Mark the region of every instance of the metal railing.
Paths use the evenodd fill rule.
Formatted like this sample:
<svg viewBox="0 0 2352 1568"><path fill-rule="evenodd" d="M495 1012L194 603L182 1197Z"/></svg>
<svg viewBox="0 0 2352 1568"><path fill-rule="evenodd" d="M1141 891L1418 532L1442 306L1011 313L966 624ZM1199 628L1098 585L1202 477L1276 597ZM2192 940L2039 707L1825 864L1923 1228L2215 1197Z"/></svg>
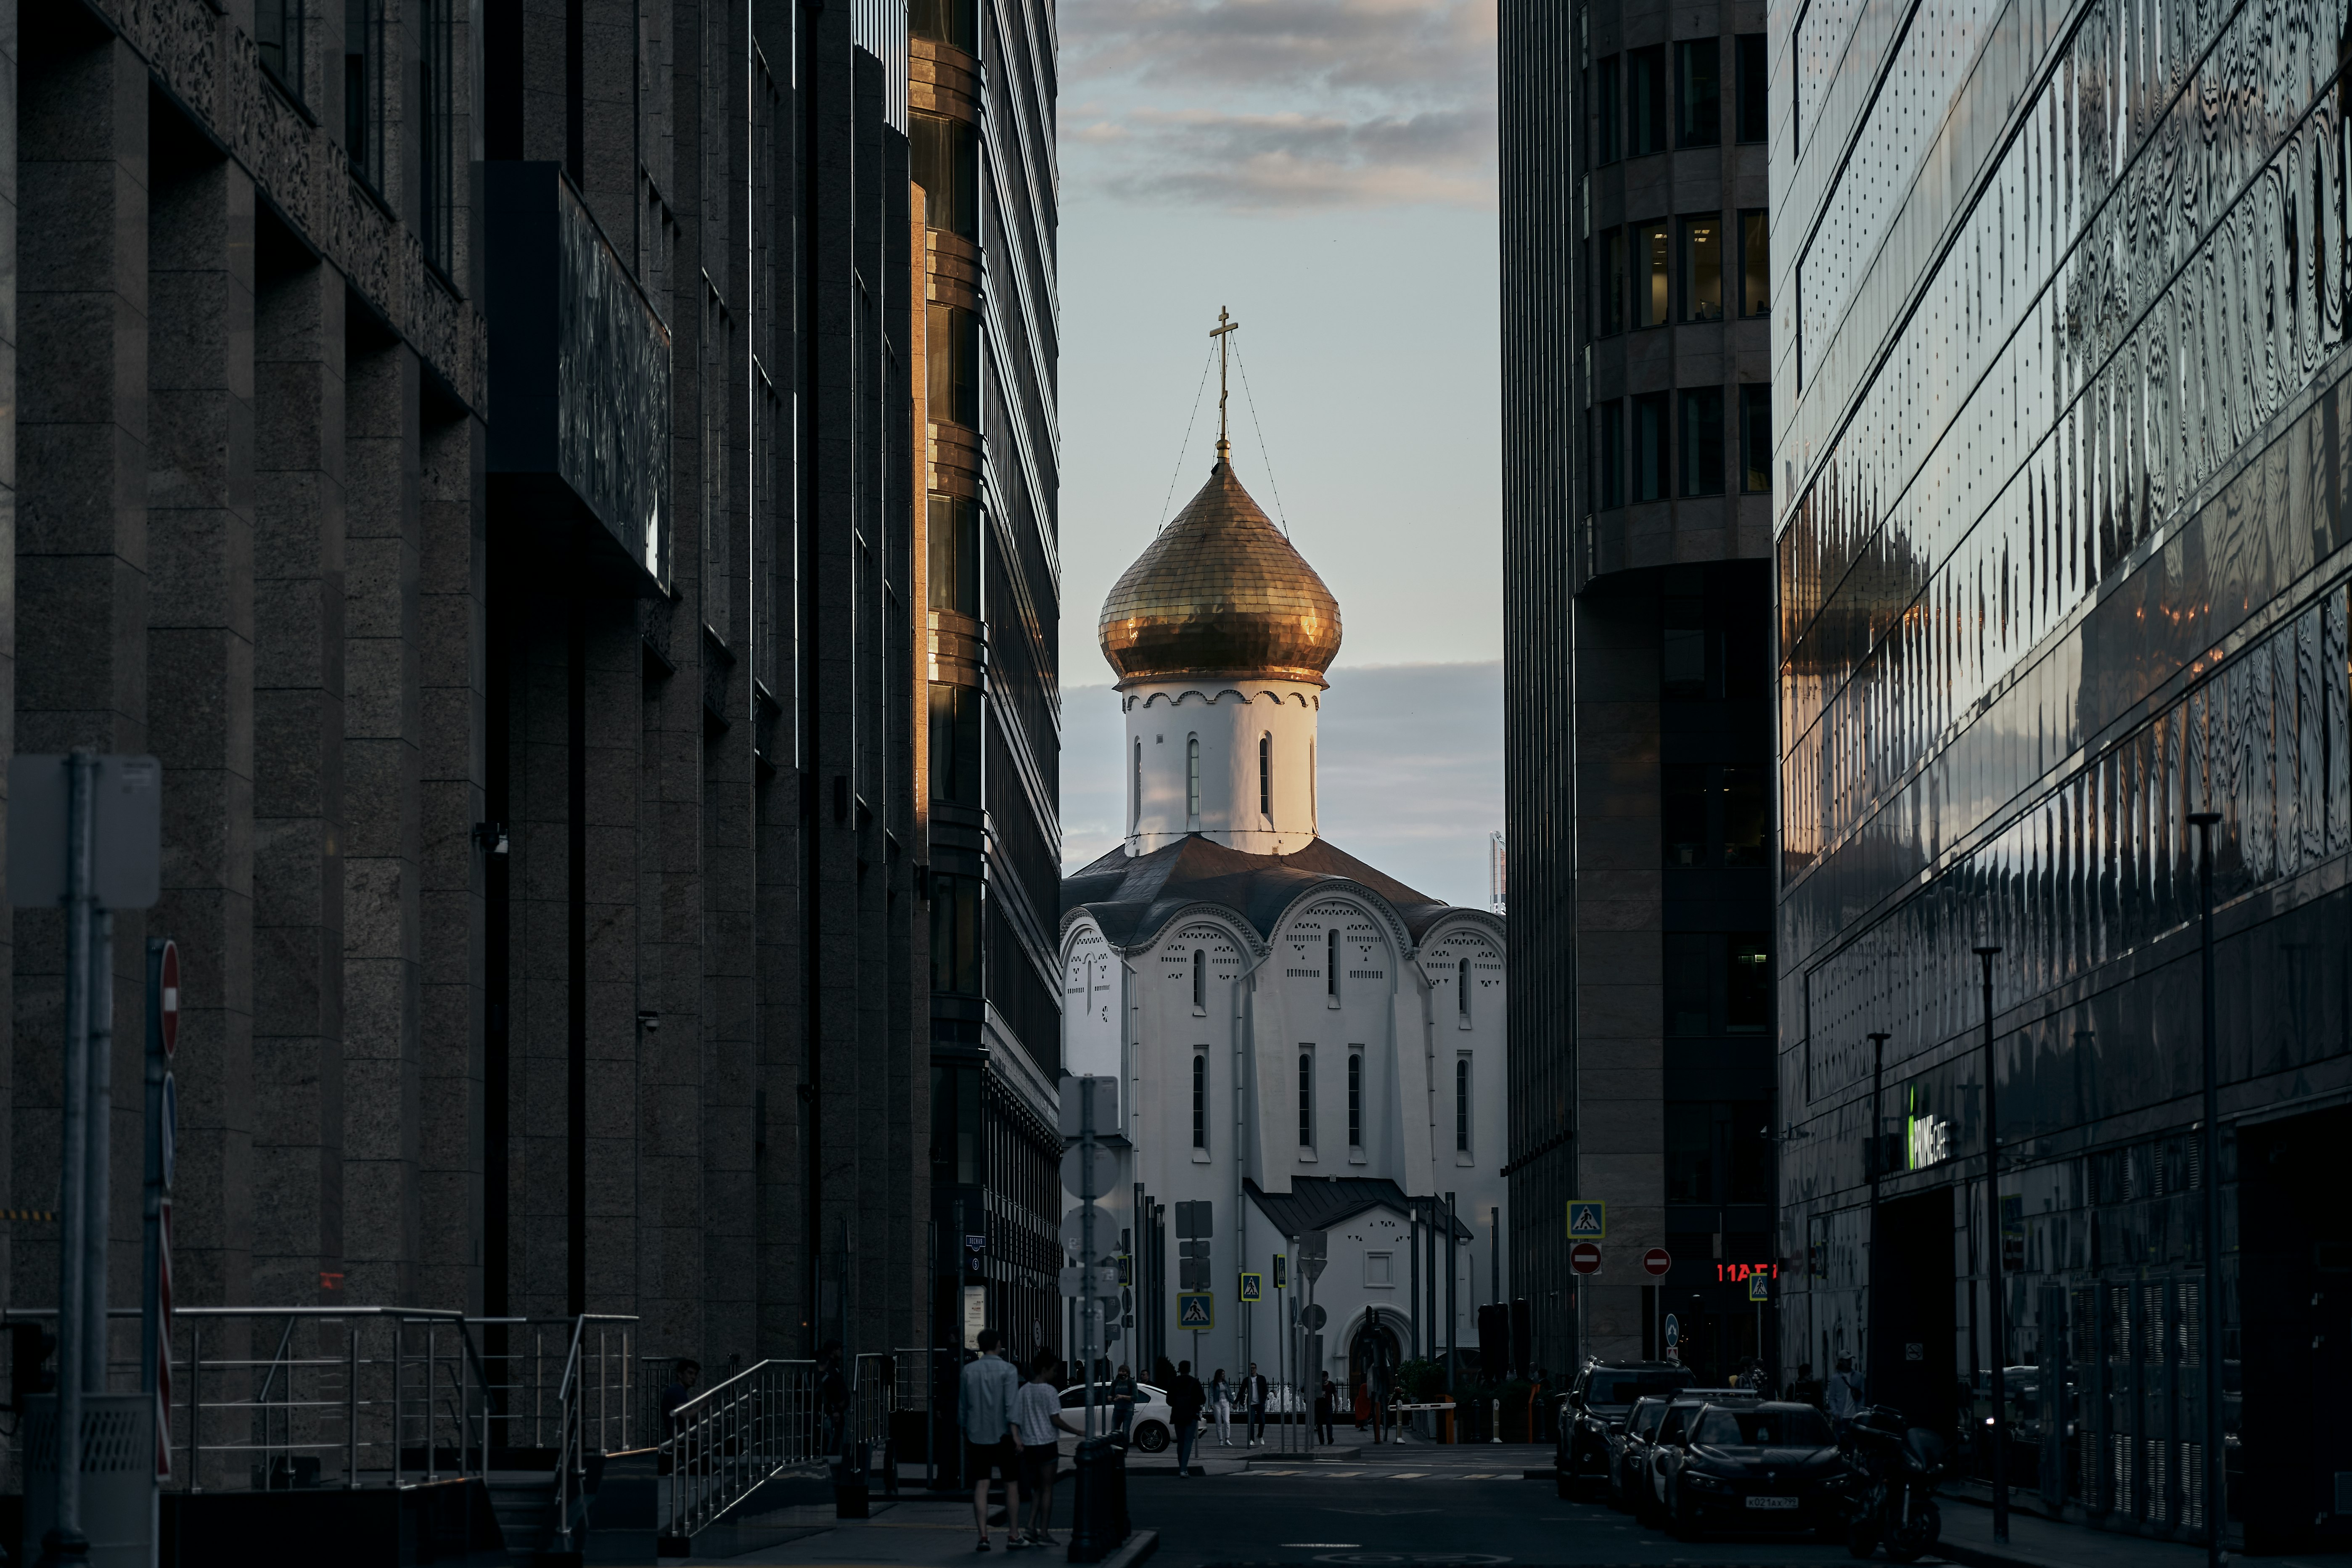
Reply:
<svg viewBox="0 0 2352 1568"><path fill-rule="evenodd" d="M755 1364L688 1399L670 1415L671 1430L662 1440L668 1482L664 1535L670 1540L690 1540L756 1488L782 1470L829 1458L825 1420L818 1398L819 1369L815 1362L769 1360Z"/></svg>
<svg viewBox="0 0 2352 1568"><path fill-rule="evenodd" d="M491 1373L496 1406L493 1428L493 1448L544 1450L559 1447L563 1382L578 1339L589 1364L585 1385L593 1415L594 1447L610 1454L650 1446L656 1426L645 1388L644 1358L635 1353L635 1318L592 1313L584 1319L507 1317L468 1319L488 1345L482 1356Z"/></svg>
<svg viewBox="0 0 2352 1568"><path fill-rule="evenodd" d="M635 1405L630 1394L635 1371L635 1317L591 1314L575 1318L557 1397L552 1535L556 1551L576 1552L575 1536L586 1512L589 1489L588 1459L591 1453L602 1454L624 1450L632 1443Z"/></svg>

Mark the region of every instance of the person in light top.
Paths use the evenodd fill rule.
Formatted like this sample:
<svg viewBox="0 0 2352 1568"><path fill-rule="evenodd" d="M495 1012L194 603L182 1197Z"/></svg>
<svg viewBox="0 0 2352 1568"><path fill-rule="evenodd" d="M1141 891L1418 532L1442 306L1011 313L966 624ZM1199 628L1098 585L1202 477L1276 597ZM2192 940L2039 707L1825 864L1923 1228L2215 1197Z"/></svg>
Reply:
<svg viewBox="0 0 2352 1568"><path fill-rule="evenodd" d="M1055 1420L1060 1409L1059 1378L1063 1364L1049 1352L1041 1352L1033 1364L1031 1380L1020 1387L1013 1400L1014 1426L1020 1446L1021 1488L1031 1500L1031 1521L1025 1534L1018 1531L1008 1541L1008 1549L1025 1544L1046 1547L1055 1544L1049 1531L1053 1494L1058 1467L1059 1432ZM1009 1510L1008 1523L1018 1523Z"/></svg>

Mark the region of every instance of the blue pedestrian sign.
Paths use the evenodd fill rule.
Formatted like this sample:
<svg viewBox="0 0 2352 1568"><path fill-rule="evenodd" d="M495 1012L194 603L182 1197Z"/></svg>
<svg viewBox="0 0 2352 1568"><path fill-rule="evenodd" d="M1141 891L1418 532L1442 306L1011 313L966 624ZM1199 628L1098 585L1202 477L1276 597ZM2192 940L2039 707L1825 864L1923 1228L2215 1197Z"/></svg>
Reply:
<svg viewBox="0 0 2352 1568"><path fill-rule="evenodd" d="M1261 1274L1244 1272L1239 1277L1239 1299L1244 1304L1262 1300L1262 1278Z"/></svg>
<svg viewBox="0 0 2352 1568"><path fill-rule="evenodd" d="M1177 1298L1180 1331L1213 1331L1213 1292L1181 1292Z"/></svg>
<svg viewBox="0 0 2352 1568"><path fill-rule="evenodd" d="M1586 1240L1598 1241L1605 1239L1605 1200L1570 1200L1567 1205L1567 1236L1571 1240Z"/></svg>

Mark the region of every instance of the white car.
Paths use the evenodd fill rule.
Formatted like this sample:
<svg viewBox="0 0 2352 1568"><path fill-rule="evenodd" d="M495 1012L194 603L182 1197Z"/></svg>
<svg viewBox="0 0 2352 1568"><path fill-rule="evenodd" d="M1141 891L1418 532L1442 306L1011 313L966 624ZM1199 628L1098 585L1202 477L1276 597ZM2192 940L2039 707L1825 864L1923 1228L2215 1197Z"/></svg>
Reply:
<svg viewBox="0 0 2352 1568"><path fill-rule="evenodd" d="M1172 1440L1173 1418L1163 1389L1138 1382L1136 1400L1129 1426L1129 1440L1136 1448L1151 1455L1164 1451ZM1067 1434L1084 1436L1087 1387L1078 1384L1064 1390L1061 1396L1062 1412L1056 1422ZM1108 1384L1096 1387L1097 1430L1108 1434L1111 1429L1111 1404Z"/></svg>

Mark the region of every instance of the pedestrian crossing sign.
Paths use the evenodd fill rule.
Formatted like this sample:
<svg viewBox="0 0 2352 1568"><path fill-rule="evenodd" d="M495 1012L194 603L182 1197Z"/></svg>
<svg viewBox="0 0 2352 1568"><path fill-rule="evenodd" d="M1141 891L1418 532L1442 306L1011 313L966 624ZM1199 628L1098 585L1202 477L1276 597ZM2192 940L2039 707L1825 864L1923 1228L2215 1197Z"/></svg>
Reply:
<svg viewBox="0 0 2352 1568"><path fill-rule="evenodd" d="M1180 1331L1213 1331L1213 1292L1181 1292L1177 1296Z"/></svg>
<svg viewBox="0 0 2352 1568"><path fill-rule="evenodd" d="M1748 1281L1748 1300L1752 1302L1763 1302L1769 1300L1769 1278L1761 1271L1750 1275Z"/></svg>
<svg viewBox="0 0 2352 1568"><path fill-rule="evenodd" d="M1605 1200L1570 1200L1567 1205L1567 1234L1570 1240L1605 1240Z"/></svg>
<svg viewBox="0 0 2352 1568"><path fill-rule="evenodd" d="M1287 1258L1282 1254L1273 1254L1272 1258L1272 1268L1275 1288L1278 1290L1288 1289Z"/></svg>
<svg viewBox="0 0 2352 1568"><path fill-rule="evenodd" d="M1245 1272L1239 1275L1239 1300L1245 1304L1262 1300L1262 1287L1263 1278L1260 1274Z"/></svg>

